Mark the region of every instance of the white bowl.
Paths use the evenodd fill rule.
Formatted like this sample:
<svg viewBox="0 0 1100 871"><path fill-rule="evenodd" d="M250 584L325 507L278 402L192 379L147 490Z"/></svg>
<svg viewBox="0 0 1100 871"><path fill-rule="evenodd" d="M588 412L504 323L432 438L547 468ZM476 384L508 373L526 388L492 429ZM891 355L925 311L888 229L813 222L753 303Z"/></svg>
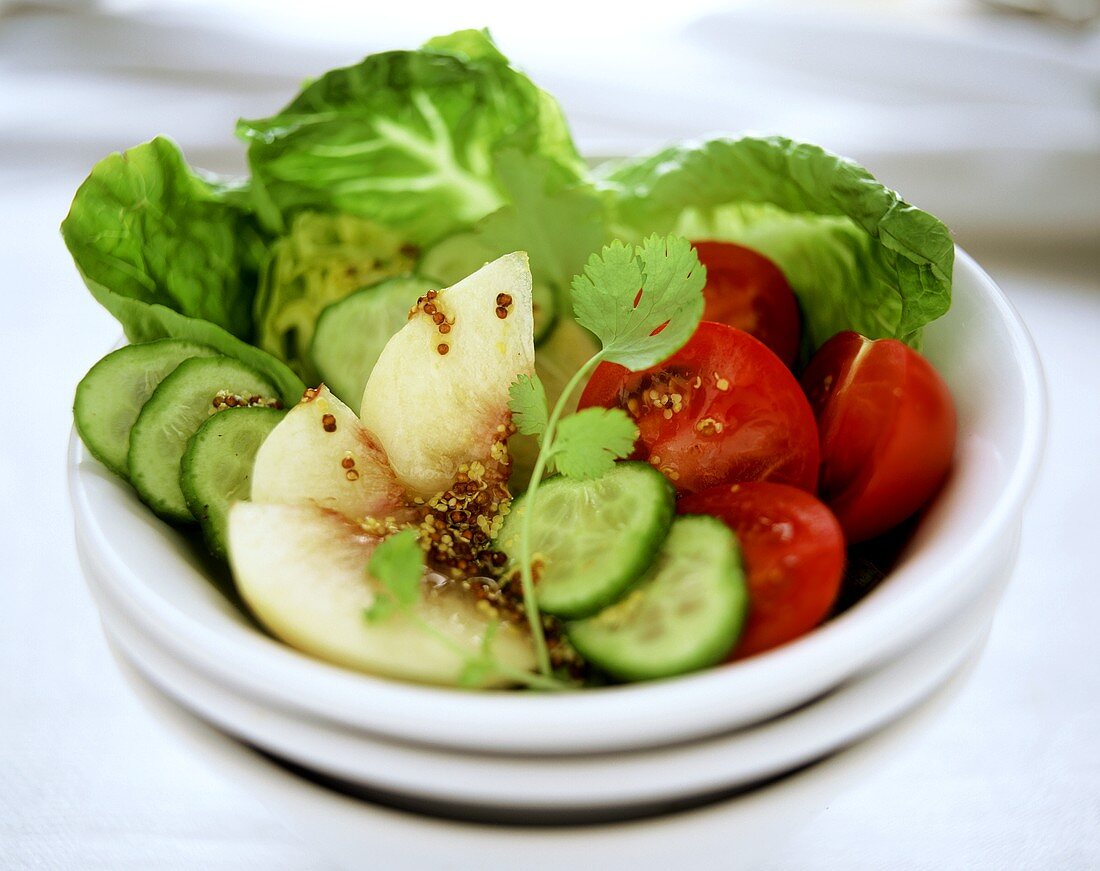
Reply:
<svg viewBox="0 0 1100 871"><path fill-rule="evenodd" d="M696 742L632 752L582 756L491 756L397 743L268 705L218 683L174 657L137 628L88 569L89 581L107 634L115 650L147 680L193 714L237 738L295 764L396 798L449 806L451 814L501 820L565 820L626 818L758 782L811 762L867 736L910 710L951 677L962 661L982 643L1018 548L1011 546L988 572L988 588L965 610L895 660L801 708L753 727Z"/></svg>
<svg viewBox="0 0 1100 871"><path fill-rule="evenodd" d="M661 869L687 867L695 871L752 869L864 774L884 767L914 733L928 725L968 678L976 656L949 682L910 714L866 741L766 787L690 811L622 823L566 827L524 827L466 823L408 813L344 795L318 785L220 733L162 695L120 659L120 664L132 687L156 719L199 756L205 758L214 772L235 782L267 806L271 812L319 854L346 868L362 868L365 862L377 868L445 868L451 871L481 871L486 868L522 868L526 871L557 871L562 868L599 868L604 871Z"/></svg>
<svg viewBox="0 0 1100 871"><path fill-rule="evenodd" d="M950 313L927 328L925 352L950 384L959 410L959 439L954 472L925 516L890 577L860 603L800 640L737 665L663 681L562 694L480 693L404 684L349 671L305 656L265 635L219 591L184 538L152 516L128 487L93 461L74 438L70 461L70 486L79 540L111 595L156 644L214 680L271 705L405 741L498 752L565 754L619 750L684 741L744 726L802 704L892 656L949 619L976 595L976 587L1020 524L1023 505L1039 464L1045 426L1045 400L1041 371L1033 345L1018 316L991 279L961 251L956 261L954 304Z"/></svg>

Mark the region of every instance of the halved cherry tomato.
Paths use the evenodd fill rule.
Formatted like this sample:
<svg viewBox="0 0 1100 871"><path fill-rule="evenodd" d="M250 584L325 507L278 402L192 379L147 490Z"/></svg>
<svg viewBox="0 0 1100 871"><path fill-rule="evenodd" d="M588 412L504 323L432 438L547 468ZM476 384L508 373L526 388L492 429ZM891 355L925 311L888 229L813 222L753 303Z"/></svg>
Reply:
<svg viewBox="0 0 1100 871"><path fill-rule="evenodd" d="M921 508L940 487L950 467L956 439L956 411L947 385L924 357L900 341L892 339L870 340L850 331L835 335L818 350L801 378L818 420L822 445L821 496L837 516L850 543L871 538L895 526Z"/></svg>
<svg viewBox="0 0 1100 871"><path fill-rule="evenodd" d="M763 482L720 486L682 498L677 505L679 514L708 514L719 518L737 534L747 575L750 605L748 620L731 658L739 659L777 647L810 631L828 615L840 588L845 559L845 545L840 525L827 507L809 493L790 486Z"/></svg>
<svg viewBox="0 0 1100 871"><path fill-rule="evenodd" d="M632 459L648 460L671 480L681 494L724 483L765 480L787 483L812 491L816 484L819 460L818 437L812 411L794 376L770 350L746 332L723 324L703 322L682 350L654 368L634 373L617 364L604 363L598 366L584 390L578 406L623 407L636 423L640 433Z"/></svg>
<svg viewBox="0 0 1100 871"><path fill-rule="evenodd" d="M746 331L764 343L789 367L793 365L800 343L800 315L797 301L785 276L773 262L756 251L734 243L715 241L697 241L692 243L700 260L707 268L707 281L704 289L705 305L703 320L724 323Z"/></svg>

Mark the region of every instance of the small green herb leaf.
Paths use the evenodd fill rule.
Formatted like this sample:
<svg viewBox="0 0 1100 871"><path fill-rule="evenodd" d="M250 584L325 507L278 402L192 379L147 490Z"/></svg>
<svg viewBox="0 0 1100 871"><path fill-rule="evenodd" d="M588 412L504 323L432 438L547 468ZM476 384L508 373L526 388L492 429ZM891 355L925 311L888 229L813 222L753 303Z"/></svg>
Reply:
<svg viewBox="0 0 1100 871"><path fill-rule="evenodd" d="M460 671L458 678L459 687L467 688L477 688L485 683L495 670L493 663L481 657L468 660Z"/></svg>
<svg viewBox="0 0 1100 871"><path fill-rule="evenodd" d="M599 337L603 347L600 359L621 364L635 371L655 365L681 348L695 331L704 309L703 289L707 275L690 243L682 237L652 235L636 248L615 241L590 258L583 274L574 278L571 290L576 321Z"/></svg>
<svg viewBox="0 0 1100 871"><path fill-rule="evenodd" d="M509 392L510 399L509 406L513 414L513 422L520 433L541 438L547 427L548 418L547 401L544 387L537 376L520 375L510 387Z"/></svg>
<svg viewBox="0 0 1100 871"><path fill-rule="evenodd" d="M623 410L592 407L560 420L555 436L552 457L557 469L565 476L584 479L599 477L612 469L615 460L629 456L633 450L638 431L634 423Z"/></svg>
<svg viewBox="0 0 1100 871"><path fill-rule="evenodd" d="M370 607L363 610L363 619L369 623L377 623L385 621L388 617L398 610L399 607L395 599L387 593L375 598Z"/></svg>
<svg viewBox="0 0 1100 871"><path fill-rule="evenodd" d="M417 601L424 569L424 554L418 543L416 529L406 529L391 536L378 545L368 564L369 574L382 584L398 607L409 607Z"/></svg>
<svg viewBox="0 0 1100 871"><path fill-rule="evenodd" d="M492 651L492 643L500 627L499 621L494 621L488 625L482 638L478 656L469 658L459 675L459 685L469 688L480 686L494 674L499 668Z"/></svg>

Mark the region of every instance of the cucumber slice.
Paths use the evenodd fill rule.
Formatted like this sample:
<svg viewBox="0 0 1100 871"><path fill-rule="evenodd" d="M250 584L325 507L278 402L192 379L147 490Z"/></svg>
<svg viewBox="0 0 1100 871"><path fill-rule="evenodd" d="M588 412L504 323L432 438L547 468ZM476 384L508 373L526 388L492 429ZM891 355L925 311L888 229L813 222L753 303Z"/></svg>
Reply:
<svg viewBox="0 0 1100 871"><path fill-rule="evenodd" d="M163 339L123 347L105 356L91 368L77 386L74 404L74 417L78 433L91 453L114 473L124 478L129 478L127 458L131 430L143 406L160 382L184 360L193 357L214 356L216 351L200 344L176 339Z"/></svg>
<svg viewBox="0 0 1100 871"><path fill-rule="evenodd" d="M180 464L180 486L190 511L198 520L211 553L223 560L227 559L227 539L228 509L233 502L250 498L252 469L257 451L270 432L287 413L282 410L260 407L234 409L232 414L215 414L204 422L189 440Z"/></svg>
<svg viewBox="0 0 1100 871"><path fill-rule="evenodd" d="M464 232L449 237L439 242L425 253L418 267L419 272L436 280L444 286L450 286L475 272L487 263L509 252L493 250L474 232ZM537 345L552 332L557 319L559 306L553 289L541 281L535 275L532 288L534 328L534 341Z"/></svg>
<svg viewBox="0 0 1100 871"><path fill-rule="evenodd" d="M701 516L681 516L674 523L652 569L625 598L591 618L566 624L567 638L585 659L618 679L634 681L672 676L718 664L726 657L738 639L747 614L748 596L736 535L717 518Z"/></svg>
<svg viewBox="0 0 1100 871"><path fill-rule="evenodd" d="M361 290L325 308L317 321L310 351L313 363L322 380L337 397L353 408L359 407L367 380L381 352L391 337L406 324L410 309L428 290L439 287L438 283L414 276L404 276L383 281Z"/></svg>
<svg viewBox="0 0 1100 871"><path fill-rule="evenodd" d="M537 572L536 594L540 608L553 615L570 618L590 616L620 598L649 567L666 536L674 515L674 492L664 476L644 462L620 462L612 471L598 479L584 481L562 477L546 479L537 492L537 509L532 519L532 555L541 565ZM526 493L514 502L497 538L499 548L516 559L522 520L528 509L529 497Z"/></svg>
<svg viewBox="0 0 1100 871"><path fill-rule="evenodd" d="M234 359L220 356L185 360L161 382L142 409L131 432L128 459L131 481L144 501L157 513L169 520L189 521L194 519L180 487L180 464L189 438L215 411L214 401L222 391L231 395L233 403L252 404L247 401L256 396L263 405L273 405L278 394L274 386L254 370Z"/></svg>

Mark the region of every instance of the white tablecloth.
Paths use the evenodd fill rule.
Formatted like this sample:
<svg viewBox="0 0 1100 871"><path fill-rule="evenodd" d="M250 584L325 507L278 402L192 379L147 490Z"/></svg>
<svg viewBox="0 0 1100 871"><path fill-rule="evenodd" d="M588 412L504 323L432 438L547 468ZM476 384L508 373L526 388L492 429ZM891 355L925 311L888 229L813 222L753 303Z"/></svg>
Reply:
<svg viewBox="0 0 1100 871"><path fill-rule="evenodd" d="M172 18L172 29L156 16L88 18L59 13L23 13L0 21L0 369L8 374L0 426L1 553L0 642L0 867L108 869L305 869L326 867L264 812L259 803L199 764L158 730L125 690L110 661L76 563L63 473L73 385L116 338L119 328L82 290L56 230L77 184L97 157L162 131L176 134L197 164L232 169L229 133L235 115L266 112L291 90L296 77L354 57L318 39L275 52L285 31L243 42L239 22L221 31L207 18ZM1019 569L999 614L987 653L967 690L938 724L864 785L842 796L773 858L772 869L983 868L1087 868L1100 866L1100 672L1096 669L1100 583L1095 554L1097 494L1100 490L1100 406L1095 387L1100 366L1100 245L1028 243L1027 228L981 223L979 210L960 208L971 249L1002 284L1032 329L1045 362L1051 391L1052 420L1048 460L1028 512ZM579 114L582 142L590 147L624 138L624 127L601 131L579 65L559 63L529 35L530 67L542 66L571 113ZM362 50L418 40L426 32L411 24L364 37ZM1085 116L1076 116L1078 158L1091 140ZM1045 199L1034 206L1045 221L1058 213L1058 202ZM894 163L905 163L880 140L871 146ZM1082 242L1080 226L1067 228L1070 239ZM1043 226L1033 236L1049 241L1052 228ZM454 9L437 29L456 25ZM633 131L638 142L658 134ZM215 59L217 73L200 72ZM1079 185L1097 184L1095 171ZM913 184L905 192L923 203Z"/></svg>

